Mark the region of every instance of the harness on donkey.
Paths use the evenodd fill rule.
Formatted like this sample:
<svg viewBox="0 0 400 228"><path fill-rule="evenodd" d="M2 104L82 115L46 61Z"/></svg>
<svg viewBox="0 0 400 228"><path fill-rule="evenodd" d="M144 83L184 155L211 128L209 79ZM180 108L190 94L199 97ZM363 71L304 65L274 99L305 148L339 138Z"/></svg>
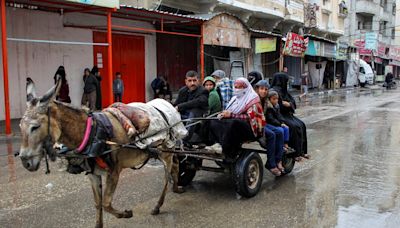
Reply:
<svg viewBox="0 0 400 228"><path fill-rule="evenodd" d="M155 123L160 126L155 131L151 131L147 134L140 134L136 135L135 140L125 144L120 144L110 141L113 137L113 127L109 119L103 112L87 113L88 117L86 123L86 127L84 136L80 144L77 148L73 149L68 148L62 145L55 151L53 146L53 142L51 138L50 125L49 123L46 139L44 145L46 164L46 173L50 172L47 160L49 156L54 161L56 156L64 158L68 161L68 166L67 171L74 174L77 174L85 171L89 173L93 171L95 164L105 170L112 168L113 164L111 157L111 152L124 148L139 149L146 150L148 154L147 159L138 167L132 167L132 169L140 169L152 158L157 158L160 153L159 149L153 145L148 143L148 139L153 137L160 138L158 134L167 133L166 137L172 137L174 129L178 125L187 122L200 121L203 119L210 119L211 116L207 118L195 118L184 120L171 120L171 116L166 116L165 109L158 107L152 104L153 111L152 115L156 115L163 124ZM47 111L48 121L50 124L50 106ZM191 124L197 124L197 122Z"/></svg>

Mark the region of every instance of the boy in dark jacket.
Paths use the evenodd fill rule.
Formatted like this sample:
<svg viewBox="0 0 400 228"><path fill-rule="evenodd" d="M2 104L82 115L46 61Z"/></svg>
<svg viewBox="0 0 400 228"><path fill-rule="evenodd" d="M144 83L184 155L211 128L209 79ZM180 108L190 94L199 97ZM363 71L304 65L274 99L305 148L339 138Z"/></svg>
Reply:
<svg viewBox="0 0 400 228"><path fill-rule="evenodd" d="M124 86L123 81L121 77L121 73L119 72L117 72L116 75L116 79L114 79L113 84L113 90L114 98L114 102L122 102L122 97L124 90Z"/></svg>
<svg viewBox="0 0 400 228"><path fill-rule="evenodd" d="M277 129L283 131L284 137L284 146L287 150L288 146L289 138L289 128L284 122L284 120L280 112L279 104L278 103L279 99L279 95L276 91L272 90L273 91L269 91L267 105L265 111L265 115L267 123L267 128L272 130L273 129L279 128Z"/></svg>

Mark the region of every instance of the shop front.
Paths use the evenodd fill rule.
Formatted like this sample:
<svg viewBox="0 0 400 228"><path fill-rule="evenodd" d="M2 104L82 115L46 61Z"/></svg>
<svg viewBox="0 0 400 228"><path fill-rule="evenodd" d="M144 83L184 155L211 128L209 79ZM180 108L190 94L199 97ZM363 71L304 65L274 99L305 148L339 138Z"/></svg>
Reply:
<svg viewBox="0 0 400 228"><path fill-rule="evenodd" d="M251 43L250 41L251 33L243 22L235 16L224 13L214 15L209 17L202 27L203 34L204 50L205 75L210 75L215 70L219 69L225 71L227 76L233 79L240 77L244 77L248 74L249 65L251 61L250 54Z"/></svg>
<svg viewBox="0 0 400 228"><path fill-rule="evenodd" d="M253 55L253 69L257 71L262 72L265 79L271 80L274 73L279 72L279 66L281 43L281 36L276 34L268 33L270 34L263 33L260 31L252 33L252 45L254 50Z"/></svg>
<svg viewBox="0 0 400 228"><path fill-rule="evenodd" d="M323 86L326 88L334 88L335 77L337 68L336 63L336 44L313 39L309 41L308 49L307 47L305 62L309 72L310 76L310 87L317 88L322 88Z"/></svg>
<svg viewBox="0 0 400 228"><path fill-rule="evenodd" d="M285 45L284 43L282 54L284 58L283 64L288 68L288 73L291 77L290 83L292 87L300 87L301 81L301 74L303 70L302 67L303 59L309 43L309 38L305 38L302 36L291 32L286 35L285 41Z"/></svg>

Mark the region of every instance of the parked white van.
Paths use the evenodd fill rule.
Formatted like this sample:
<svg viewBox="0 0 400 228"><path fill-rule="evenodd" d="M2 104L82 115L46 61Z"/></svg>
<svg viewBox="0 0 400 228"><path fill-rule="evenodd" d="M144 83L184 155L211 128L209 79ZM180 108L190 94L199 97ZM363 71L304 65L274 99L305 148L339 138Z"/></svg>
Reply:
<svg viewBox="0 0 400 228"><path fill-rule="evenodd" d="M372 85L374 81L374 75L373 71L371 67L368 63L361 59L359 61L359 78L358 76L359 82L361 87L364 87L366 84L367 83Z"/></svg>

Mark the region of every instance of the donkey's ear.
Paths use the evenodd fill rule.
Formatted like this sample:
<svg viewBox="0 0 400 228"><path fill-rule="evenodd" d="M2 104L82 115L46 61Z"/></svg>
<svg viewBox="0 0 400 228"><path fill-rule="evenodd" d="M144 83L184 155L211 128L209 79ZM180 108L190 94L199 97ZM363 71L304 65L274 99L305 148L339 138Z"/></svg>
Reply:
<svg viewBox="0 0 400 228"><path fill-rule="evenodd" d="M39 100L40 106L44 106L48 105L50 101L54 100L59 92L61 85L61 78L58 74L57 77L56 83L51 89L47 91L45 95L42 96Z"/></svg>
<svg viewBox="0 0 400 228"><path fill-rule="evenodd" d="M29 76L26 80L26 90L27 98L27 102L31 102L34 98L37 98L36 92L35 85L33 81Z"/></svg>

